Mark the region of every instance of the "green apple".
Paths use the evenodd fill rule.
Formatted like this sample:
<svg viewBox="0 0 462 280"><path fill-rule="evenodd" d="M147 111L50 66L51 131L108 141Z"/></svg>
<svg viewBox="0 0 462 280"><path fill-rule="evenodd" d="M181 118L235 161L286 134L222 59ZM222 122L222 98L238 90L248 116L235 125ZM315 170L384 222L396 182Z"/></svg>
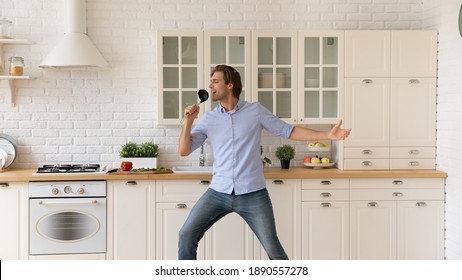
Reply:
<svg viewBox="0 0 462 280"><path fill-rule="evenodd" d="M326 157L324 157L321 159L321 163L324 164L329 164L330 163L330 159Z"/></svg>
<svg viewBox="0 0 462 280"><path fill-rule="evenodd" d="M315 147L325 147L324 143L320 142L317 142L315 145Z"/></svg>
<svg viewBox="0 0 462 280"><path fill-rule="evenodd" d="M311 142L307 145L310 147L314 147L315 145L315 143Z"/></svg>
<svg viewBox="0 0 462 280"><path fill-rule="evenodd" d="M319 157L314 157L311 159L311 163L314 164L320 164L321 163L321 159L320 161Z"/></svg>

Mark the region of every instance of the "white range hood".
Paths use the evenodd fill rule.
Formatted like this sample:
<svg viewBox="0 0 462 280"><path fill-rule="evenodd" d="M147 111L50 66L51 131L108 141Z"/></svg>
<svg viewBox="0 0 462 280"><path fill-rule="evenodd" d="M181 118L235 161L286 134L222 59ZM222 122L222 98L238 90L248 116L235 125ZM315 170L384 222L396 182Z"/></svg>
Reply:
<svg viewBox="0 0 462 280"><path fill-rule="evenodd" d="M102 67L106 67L109 66L106 61L86 33L86 5L85 0L66 0L65 3L66 7L65 11L67 18L67 22L64 36L61 40L55 47L46 57L39 66L43 68L51 67L60 68Z"/></svg>

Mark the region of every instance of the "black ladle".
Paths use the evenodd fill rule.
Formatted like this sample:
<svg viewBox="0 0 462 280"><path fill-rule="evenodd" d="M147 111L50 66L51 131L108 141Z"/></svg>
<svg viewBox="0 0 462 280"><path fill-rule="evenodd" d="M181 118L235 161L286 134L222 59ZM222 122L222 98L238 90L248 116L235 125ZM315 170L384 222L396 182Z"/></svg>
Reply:
<svg viewBox="0 0 462 280"><path fill-rule="evenodd" d="M205 89L200 89L197 94L198 94L198 96L200 100L200 102L196 104L199 105L204 102L208 100L209 96L208 90L207 92ZM185 117L184 115L181 121L181 123L182 123ZM189 111L188 113L185 114L188 115L189 115Z"/></svg>

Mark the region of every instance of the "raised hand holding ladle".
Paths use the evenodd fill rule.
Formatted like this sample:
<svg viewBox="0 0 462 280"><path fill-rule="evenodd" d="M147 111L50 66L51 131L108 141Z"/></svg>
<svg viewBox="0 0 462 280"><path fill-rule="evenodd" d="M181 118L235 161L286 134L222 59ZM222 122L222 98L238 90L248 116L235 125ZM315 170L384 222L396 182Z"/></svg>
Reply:
<svg viewBox="0 0 462 280"><path fill-rule="evenodd" d="M199 105L204 102L208 100L209 96L209 93L204 89L200 89L198 92L198 96L200 100L200 102L195 105ZM189 112L187 112L183 117L180 123L183 123L185 116L189 115Z"/></svg>

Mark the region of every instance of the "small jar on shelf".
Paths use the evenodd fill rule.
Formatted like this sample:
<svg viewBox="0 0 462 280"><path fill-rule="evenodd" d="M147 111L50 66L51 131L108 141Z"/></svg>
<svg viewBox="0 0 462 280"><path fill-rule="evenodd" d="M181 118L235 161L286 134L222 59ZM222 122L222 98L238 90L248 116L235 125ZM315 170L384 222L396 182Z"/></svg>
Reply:
<svg viewBox="0 0 462 280"><path fill-rule="evenodd" d="M4 18L0 19L0 39L11 39L12 37L12 30L13 26L12 21L5 19L7 18Z"/></svg>
<svg viewBox="0 0 462 280"><path fill-rule="evenodd" d="M22 76L24 72L24 59L21 57L10 57L9 62L9 75L14 76Z"/></svg>

